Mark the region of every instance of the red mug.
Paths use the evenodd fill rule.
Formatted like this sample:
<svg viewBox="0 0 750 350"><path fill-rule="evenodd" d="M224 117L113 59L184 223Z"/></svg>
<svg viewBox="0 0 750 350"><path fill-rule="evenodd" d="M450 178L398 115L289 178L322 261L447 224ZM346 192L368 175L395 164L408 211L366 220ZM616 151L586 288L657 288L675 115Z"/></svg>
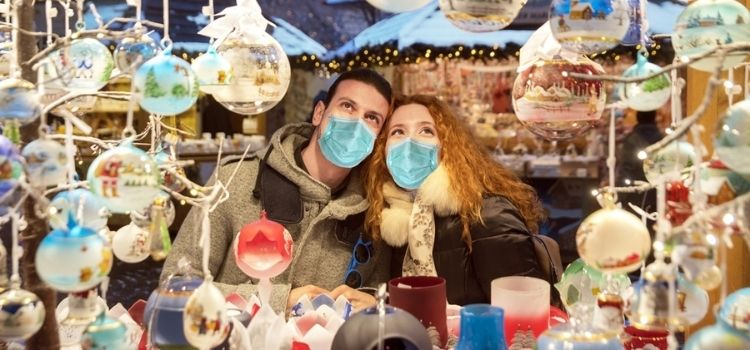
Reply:
<svg viewBox="0 0 750 350"><path fill-rule="evenodd" d="M433 328L439 333L441 345L445 345L448 339L447 318L447 309L446 282L444 278L440 277L420 276L409 276L396 278L389 281L389 305L402 309L410 313L414 316L428 329Z"/></svg>
<svg viewBox="0 0 750 350"><path fill-rule="evenodd" d="M624 329L627 336L624 342L624 348L627 350L633 350L642 349L648 345L652 345L661 350L667 350L668 344L669 331L665 330L645 330L639 329L633 326L629 326Z"/></svg>

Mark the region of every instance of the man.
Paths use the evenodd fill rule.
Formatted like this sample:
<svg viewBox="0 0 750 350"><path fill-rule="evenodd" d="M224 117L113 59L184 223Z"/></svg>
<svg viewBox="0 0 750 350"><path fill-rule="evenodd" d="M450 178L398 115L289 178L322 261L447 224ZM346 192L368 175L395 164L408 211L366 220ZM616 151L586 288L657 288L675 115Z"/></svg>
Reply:
<svg viewBox="0 0 750 350"><path fill-rule="evenodd" d="M261 210L266 210L269 219L284 225L294 238L293 261L282 274L272 279L273 287L269 303L278 312L289 310L301 296L329 293L334 299L341 295L346 296L357 310L376 303L372 295L355 289L361 286L373 287L388 280L390 251L378 242L368 242L363 253L359 253L364 213L368 206L357 167L372 151L374 141L383 126L389 113L392 94L390 84L373 70L357 70L344 73L333 83L325 99L315 105L311 124L303 123L285 126L273 135L267 148L243 160L236 176L228 188L230 197L211 213L211 253L209 264L215 283L225 294L236 292L245 297L256 292L256 280L249 278L236 266L233 249L234 237L244 225L259 219ZM164 266L162 279L177 272L179 259L187 257L194 272L199 273L201 256L198 246L201 216L199 208L193 208L184 222ZM240 160L236 158L226 160L219 169L219 179L225 184ZM356 274L351 287L342 283ZM358 252L355 264L353 252Z"/></svg>

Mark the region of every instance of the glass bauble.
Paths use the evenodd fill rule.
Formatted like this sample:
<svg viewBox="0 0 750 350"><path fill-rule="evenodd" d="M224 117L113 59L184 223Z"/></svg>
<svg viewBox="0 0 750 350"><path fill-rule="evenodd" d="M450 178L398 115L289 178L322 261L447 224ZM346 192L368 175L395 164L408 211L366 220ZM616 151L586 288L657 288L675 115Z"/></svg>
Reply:
<svg viewBox="0 0 750 350"><path fill-rule="evenodd" d="M199 84L196 76L188 62L172 55L169 49L142 64L135 73L133 80L137 97L142 108L151 113L162 115L176 115L186 111L194 105L197 99L199 91Z"/></svg>
<svg viewBox="0 0 750 350"><path fill-rule="evenodd" d="M9 120L15 120L25 124L33 121L41 114L41 106L35 86L31 83L25 80L14 78L10 78L0 82L0 120L6 121Z"/></svg>
<svg viewBox="0 0 750 350"><path fill-rule="evenodd" d="M716 324L701 329L692 335L685 344L682 350L743 350L750 349L750 339L747 335L732 328L722 322L717 322Z"/></svg>
<svg viewBox="0 0 750 350"><path fill-rule="evenodd" d="M263 113L278 104L287 92L291 78L291 70L288 58L280 44L270 35L264 32L248 34L242 29L232 34L216 49L229 63L234 70L234 81L231 85L217 89L213 93L214 98L232 112L249 115Z"/></svg>
<svg viewBox="0 0 750 350"><path fill-rule="evenodd" d="M632 293L628 299L626 314L632 325L644 330L665 329L672 327L682 328L690 324L682 311L678 309L679 303L678 283L673 266L668 265L661 261L657 260L646 267L643 272L642 278L633 284ZM674 293L670 293L670 282L675 286ZM683 306L686 301L686 295L683 295ZM670 309L678 311L670 314Z"/></svg>
<svg viewBox="0 0 750 350"><path fill-rule="evenodd" d="M66 90L71 91L96 91L101 89L108 83L114 68L114 61L112 55L109 50L104 44L97 40L92 38L75 39L70 45L52 53L49 57L56 68L58 77L62 78L62 82Z"/></svg>
<svg viewBox="0 0 750 350"><path fill-rule="evenodd" d="M213 94L219 87L231 85L233 78L233 68L227 60L223 56L219 55L213 45L210 45L206 53L202 54L192 62L191 66L197 77L201 89L204 93Z"/></svg>
<svg viewBox="0 0 750 350"><path fill-rule="evenodd" d="M550 6L550 28L554 36L564 49L584 54L600 53L618 45L629 29L630 23L630 8L627 0L553 0Z"/></svg>
<svg viewBox="0 0 750 350"><path fill-rule="evenodd" d="M674 141L656 152L643 161L643 167L644 173L648 181L653 184L657 184L661 181L674 181L682 179L686 175L685 170L692 166L696 156L694 148L690 143L683 141Z"/></svg>
<svg viewBox="0 0 750 350"><path fill-rule="evenodd" d="M678 17L672 37L672 43L676 56L689 56L701 54L718 46L739 42L750 42L750 14L744 5L734 0L698 0L689 4ZM712 72L719 62L717 57L711 56L690 64L690 67L700 70ZM741 51L733 51L726 58L721 69L729 69L743 62L747 54Z"/></svg>
<svg viewBox="0 0 750 350"><path fill-rule="evenodd" d="M155 41L149 36L144 34L136 37L126 37L119 43L114 52L115 63L120 72L128 74L134 74L141 65L153 58L159 53L159 48Z"/></svg>
<svg viewBox="0 0 750 350"><path fill-rule="evenodd" d="M128 331L126 326L118 320L113 319L106 315L106 312L101 312L97 318L86 327L81 338L81 348L88 350L124 350L129 349L129 345L131 346L136 344L128 344L127 333Z"/></svg>
<svg viewBox="0 0 750 350"><path fill-rule="evenodd" d="M649 39L647 35L644 31L644 21L646 5L646 2L641 0L628 0L628 4L630 9L629 13L630 23L627 32L620 42L621 45L632 45L647 44Z"/></svg>
<svg viewBox="0 0 750 350"><path fill-rule="evenodd" d="M750 288L742 288L730 294L724 301L719 312L719 318L728 325L750 336Z"/></svg>
<svg viewBox="0 0 750 350"><path fill-rule="evenodd" d="M67 155L64 146L57 142L47 139L38 139L29 143L23 148L22 155L26 162L26 168L29 180L32 186L39 187L53 186L65 183L67 179Z"/></svg>
<svg viewBox="0 0 750 350"><path fill-rule="evenodd" d="M188 185L179 178L179 177L166 170L161 170L161 176L163 180L163 184L170 189L176 192L182 192ZM177 160L173 153L165 151L163 151L156 154L154 158L158 165L161 166L175 162ZM175 165L172 169L176 173L186 179L186 174L183 167Z"/></svg>
<svg viewBox="0 0 750 350"><path fill-rule="evenodd" d="M293 240L290 233L281 224L267 219L266 213L262 211L260 220L245 225L240 231L235 239L234 248L235 259L239 268L250 277L259 278L272 278L283 272L289 265L293 256Z"/></svg>
<svg viewBox="0 0 750 350"><path fill-rule="evenodd" d="M413 11L421 8L428 4L432 0L413 0L409 1L397 0L367 0L368 3L377 8L383 11L394 13Z"/></svg>
<svg viewBox="0 0 750 350"><path fill-rule="evenodd" d="M618 337L617 333L604 332L593 328L589 326L579 326L575 327L568 324L562 324L549 329L538 338L535 349L554 350L567 350L571 349L582 350L625 350Z"/></svg>
<svg viewBox="0 0 750 350"><path fill-rule="evenodd" d="M35 261L38 274L43 281L55 289L64 292L78 292L90 289L100 283L109 273L112 266L112 252L105 239L98 234L92 229L80 226L75 226L70 231L54 230L43 239L36 254Z"/></svg>
<svg viewBox="0 0 750 350"><path fill-rule="evenodd" d="M750 100L744 100L731 106L719 123L717 130L717 136L714 141L714 146L717 157L729 168L741 174L750 174L750 146Z"/></svg>
<svg viewBox="0 0 750 350"><path fill-rule="evenodd" d="M508 26L518 15L525 2L522 0L508 0L503 3L494 1L474 0L440 0L439 3L440 8L451 23L460 29L471 32L490 32L499 30Z"/></svg>
<svg viewBox="0 0 750 350"><path fill-rule="evenodd" d="M183 331L183 321L185 306L191 294L202 284L203 280L195 276L189 275L185 276L173 276L164 281L160 287L152 293L148 299L143 318L146 327L152 344L159 347L178 347L186 348L189 344Z"/></svg>
<svg viewBox="0 0 750 350"><path fill-rule="evenodd" d="M58 193L53 199L49 206L55 209L51 211L49 223L53 229L69 230L69 221L72 220L74 226L84 226L92 229L98 231L106 227L109 213L101 199L88 190L79 188L72 190Z"/></svg>
<svg viewBox="0 0 750 350"><path fill-rule="evenodd" d="M225 340L229 333L230 322L225 305L225 300L221 291L209 281L204 281L202 285L196 289L186 302L183 320L183 331L189 343L201 349L207 349L219 345Z"/></svg>
<svg viewBox="0 0 750 350"><path fill-rule="evenodd" d="M3 136L0 136L0 207L4 212L4 206L10 205L12 200L11 191L18 186L18 182L22 177L24 172L23 165L23 161L16 146L7 138Z"/></svg>
<svg viewBox="0 0 750 350"><path fill-rule="evenodd" d="M26 339L35 334L43 325L45 318L45 309L41 300L34 293L21 289L11 288L0 294L0 339L7 341L18 341Z"/></svg>
<svg viewBox="0 0 750 350"><path fill-rule="evenodd" d="M605 273L616 273L633 271L639 268L642 262L648 255L651 245L651 241L648 229L638 217L624 210L617 208L603 208L588 216L581 224L576 235L577 250L583 260L589 265Z"/></svg>
<svg viewBox="0 0 750 350"><path fill-rule="evenodd" d="M155 207L158 206L161 211L160 215L162 215L165 222L166 226L170 226L173 222L175 218L176 212L174 205L169 194L163 191L159 193L150 206L141 210L131 212L131 218L136 225L147 229L151 224L153 220L153 216Z"/></svg>
<svg viewBox="0 0 750 350"><path fill-rule="evenodd" d="M134 210L140 210L150 205L160 192L160 180L158 168L154 160L145 152L129 144L125 144L109 150L98 156L89 166L87 178L92 192L101 198L112 212L119 213L124 213Z"/></svg>
<svg viewBox="0 0 750 350"><path fill-rule="evenodd" d="M567 266L559 282L554 285L559 292L563 303L571 314L574 309L570 307L575 304L580 303L592 306L596 305L599 293L607 288L607 280L602 272L586 264L583 260L579 258ZM612 281L617 283L619 291L623 291L632 284L625 274L616 274L612 276ZM571 315L577 317L580 315Z"/></svg>
<svg viewBox="0 0 750 350"><path fill-rule="evenodd" d="M656 110L669 100L671 96L671 78L665 73L638 83L630 83L617 85L620 92L620 96L628 107L638 111L647 111ZM642 55L638 54L636 63L624 71L623 78L631 78L647 76L661 70L661 67L651 63Z"/></svg>
<svg viewBox="0 0 750 350"><path fill-rule="evenodd" d="M513 106L517 117L522 124L535 134L547 139L556 140L568 139L578 136L593 126L603 113L606 100L606 93L602 82L594 80L585 80L571 77L569 73L578 73L590 75L599 75L605 73L600 66L586 58L580 57L574 63L563 59L539 60L519 73L514 84L512 96Z"/></svg>
<svg viewBox="0 0 750 350"><path fill-rule="evenodd" d="M132 222L127 225L119 229L115 234L112 241L112 249L115 256L120 260L127 263L137 263L145 260L150 255L149 242L149 231Z"/></svg>

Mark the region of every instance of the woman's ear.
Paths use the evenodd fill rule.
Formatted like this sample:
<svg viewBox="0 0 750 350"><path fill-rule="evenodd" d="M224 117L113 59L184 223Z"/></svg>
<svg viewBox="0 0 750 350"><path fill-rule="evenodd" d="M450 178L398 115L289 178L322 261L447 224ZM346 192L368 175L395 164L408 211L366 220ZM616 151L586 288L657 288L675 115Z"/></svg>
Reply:
<svg viewBox="0 0 750 350"><path fill-rule="evenodd" d="M312 120L312 124L316 127L320 125L323 118L323 116L325 109L325 105L323 101L318 101L314 108Z"/></svg>

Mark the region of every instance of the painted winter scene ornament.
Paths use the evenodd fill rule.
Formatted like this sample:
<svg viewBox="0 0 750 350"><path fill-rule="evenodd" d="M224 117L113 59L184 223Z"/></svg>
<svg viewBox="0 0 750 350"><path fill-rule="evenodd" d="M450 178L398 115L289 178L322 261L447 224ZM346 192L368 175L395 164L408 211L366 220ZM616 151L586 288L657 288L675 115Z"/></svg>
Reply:
<svg viewBox="0 0 750 350"><path fill-rule="evenodd" d="M126 213L133 210L140 210L149 206L160 192L160 186L161 182L158 168L154 160L145 152L129 144L125 144L109 150L98 156L89 167L87 178L92 192L101 198L112 212L119 213Z"/></svg>
<svg viewBox="0 0 750 350"><path fill-rule="evenodd" d="M114 52L116 66L120 72L128 74L134 74L139 68L143 64L156 56L160 52L158 45L150 36L144 34L136 37L126 37L120 42Z"/></svg>
<svg viewBox="0 0 750 350"><path fill-rule="evenodd" d="M58 193L50 203L51 211L49 223L53 229L69 230L68 220L72 220L76 226L83 226L98 231L106 227L109 213L101 199L86 189L79 188L72 190Z"/></svg>
<svg viewBox="0 0 750 350"><path fill-rule="evenodd" d="M112 251L105 239L92 229L80 226L74 226L69 231L53 230L43 239L35 256L35 261L38 273L41 279L56 290L64 292L81 292L92 288L100 283L109 273L112 266Z"/></svg>
<svg viewBox="0 0 750 350"><path fill-rule="evenodd" d="M219 345L229 336L230 322L225 305L225 299L221 291L212 283L206 279L192 294L186 302L183 320L183 331L189 343L201 349L208 349Z"/></svg>
<svg viewBox="0 0 750 350"><path fill-rule="evenodd" d="M253 115L265 112L279 103L286 93L291 80L291 70L289 60L278 41L265 32L260 33L251 32L249 28L239 30L233 33L218 47L217 51L228 62L234 71L234 81L231 85L217 89L212 89L215 99L228 109L236 113L248 115Z"/></svg>
<svg viewBox="0 0 750 350"><path fill-rule="evenodd" d="M459 29L471 32L490 32L499 30L508 26L518 15L521 9L526 2L522 0L492 1L476 0L440 0L438 4L448 20Z"/></svg>
<svg viewBox="0 0 750 350"><path fill-rule="evenodd" d="M649 111L658 109L670 99L671 95L671 80L668 75L664 73L644 81L637 83L618 84L618 88L620 92L619 94L627 106L637 111ZM661 70L661 67L647 61L645 56L640 53L637 56L637 62L624 71L623 78L631 78L647 76Z"/></svg>
<svg viewBox="0 0 750 350"><path fill-rule="evenodd" d="M22 155L26 161L26 168L31 186L40 187L54 186L65 182L67 177L67 155L64 146L57 142L47 139L37 139L26 145L22 151Z"/></svg>
<svg viewBox="0 0 750 350"><path fill-rule="evenodd" d="M43 325L45 318L45 309L41 300L34 294L25 290L12 287L8 290L0 294L0 339L7 341L17 341L27 339L36 333Z"/></svg>
<svg viewBox="0 0 750 350"><path fill-rule="evenodd" d="M628 0L553 0L550 6L549 22L554 36L564 49L583 54L600 53L618 45L627 32L630 26L630 9L628 5Z"/></svg>
<svg viewBox="0 0 750 350"><path fill-rule="evenodd" d="M108 83L114 68L114 61L112 55L107 47L96 39L88 38L74 40L70 45L52 53L50 57L52 62L56 68L56 72L62 73L63 77L64 88L69 91L96 91L101 89Z"/></svg>
<svg viewBox="0 0 750 350"><path fill-rule="evenodd" d="M208 94L213 94L218 88L225 87L232 84L233 78L233 69L230 63L222 56L217 53L213 45L210 45L207 51L194 60L191 66L197 77L199 82L201 91Z"/></svg>
<svg viewBox="0 0 750 350"><path fill-rule="evenodd" d="M742 288L729 295L721 306L719 313L719 318L728 325L750 336L750 288Z"/></svg>
<svg viewBox="0 0 750 350"><path fill-rule="evenodd" d="M745 100L731 106L719 123L717 130L718 134L714 141L715 152L719 159L730 169L741 174L750 174L750 132L750 100Z"/></svg>
<svg viewBox="0 0 750 350"><path fill-rule="evenodd" d="M638 217L624 210L617 208L612 205L599 210L588 216L582 223L577 231L576 238L577 249L584 262L596 269L606 273L621 273L634 271L640 267L641 263L647 256L650 250L651 242L648 229Z"/></svg>
<svg viewBox="0 0 750 350"><path fill-rule="evenodd" d="M744 5L734 0L698 0L689 4L678 17L672 37L673 45L676 57L689 56L700 54L721 45L750 41L750 14ZM690 67L700 70L711 72L719 62L717 58L712 56L690 64ZM744 61L747 54L740 51L735 51L726 56L722 69L729 69Z"/></svg>
<svg viewBox="0 0 750 350"><path fill-rule="evenodd" d="M580 57L573 62L560 58L549 60L541 59L530 65L519 73L514 83L512 97L513 107L519 120L524 126L535 134L549 140L561 140L576 137L590 128L602 115L606 100L606 91L601 81L579 79L572 77L569 73L576 73L592 75L599 75L605 73L599 65L584 57Z"/></svg>
<svg viewBox="0 0 750 350"><path fill-rule="evenodd" d="M151 113L162 115L176 115L186 111L195 104L199 93L199 83L189 63L172 55L170 47L160 54L146 62L137 70L133 78L136 95L142 108Z"/></svg>
<svg viewBox="0 0 750 350"><path fill-rule="evenodd" d="M6 121L13 120L23 123L29 123L36 119L41 114L41 107L35 86L31 83L25 80L14 78L10 78L0 82L0 120Z"/></svg>
<svg viewBox="0 0 750 350"><path fill-rule="evenodd" d="M652 155L643 161L643 170L648 181L653 184L657 184L660 180L669 181L679 180L686 176L685 171L692 166L696 156L694 148L690 143L683 141L677 141L669 144Z"/></svg>

